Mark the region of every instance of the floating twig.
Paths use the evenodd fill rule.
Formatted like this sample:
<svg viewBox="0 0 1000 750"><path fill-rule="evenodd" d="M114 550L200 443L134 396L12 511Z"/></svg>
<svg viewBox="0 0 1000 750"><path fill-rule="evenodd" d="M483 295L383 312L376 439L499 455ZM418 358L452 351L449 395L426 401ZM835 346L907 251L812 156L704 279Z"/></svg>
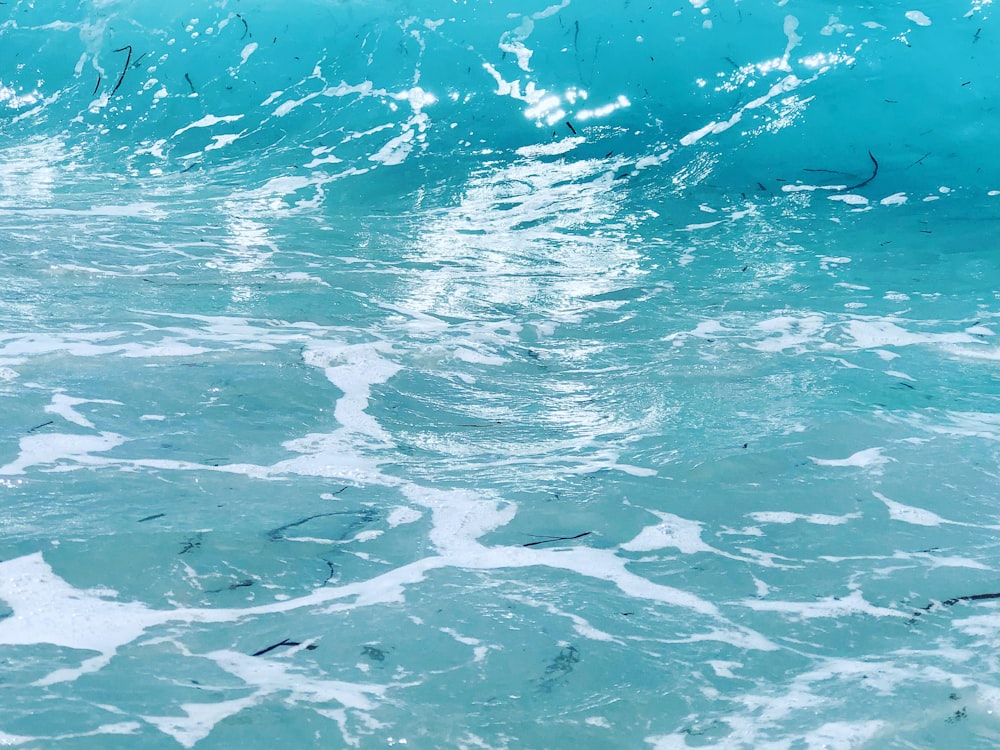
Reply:
<svg viewBox="0 0 1000 750"><path fill-rule="evenodd" d="M933 602L915 611L910 621L912 623L925 612L931 612L938 603L946 607L950 607L960 602L968 602L990 600L1000 599L1000 593L987 593L981 594L961 596L948 599L941 602Z"/></svg>
<svg viewBox="0 0 1000 750"><path fill-rule="evenodd" d="M245 579L221 588L207 590L206 593L219 593L228 590L234 590L245 587L251 587L254 585L254 581L250 579Z"/></svg>
<svg viewBox="0 0 1000 750"><path fill-rule="evenodd" d="M244 32L240 39L241 40L245 38L250 35L252 39L252 34L250 34L247 22L241 14L238 13L234 16L241 21L244 27Z"/></svg>
<svg viewBox="0 0 1000 750"><path fill-rule="evenodd" d="M338 515L343 515L349 512L341 511L339 512L331 512L312 515L291 523L278 527L267 532L267 536L273 541L278 541L284 539L284 531L291 528L297 527L317 518Z"/></svg>
<svg viewBox="0 0 1000 750"><path fill-rule="evenodd" d="M538 541L523 544L522 547L531 547L553 542L575 540L592 534L594 532L588 531L572 536L561 536L547 537Z"/></svg>
<svg viewBox="0 0 1000 750"><path fill-rule="evenodd" d="M344 533L344 536L357 527L366 523L372 522L377 516L367 511L348 510L314 514L303 518L297 521L289 523L266 532L267 537L274 541L281 541L285 539L284 532L289 529L300 526L318 518L334 516L355 516L358 518L348 528Z"/></svg>
<svg viewBox="0 0 1000 750"><path fill-rule="evenodd" d="M283 639L282 641L260 650L252 654L253 657L262 656L274 650L283 646L287 646L292 647L301 645L301 642L297 642L287 639Z"/></svg>
<svg viewBox="0 0 1000 750"><path fill-rule="evenodd" d="M878 174L879 166L878 162L872 153L868 150L868 154L874 166L871 176L858 184L847 187L841 189L840 192L852 191L859 188L863 187L873 181Z"/></svg>
<svg viewBox="0 0 1000 750"><path fill-rule="evenodd" d="M114 50L115 54L122 51L127 51L127 59L117 82L110 94L112 97L117 92L123 81L125 74L128 69L131 62L131 57L133 49L131 45L125 45L124 47Z"/></svg>

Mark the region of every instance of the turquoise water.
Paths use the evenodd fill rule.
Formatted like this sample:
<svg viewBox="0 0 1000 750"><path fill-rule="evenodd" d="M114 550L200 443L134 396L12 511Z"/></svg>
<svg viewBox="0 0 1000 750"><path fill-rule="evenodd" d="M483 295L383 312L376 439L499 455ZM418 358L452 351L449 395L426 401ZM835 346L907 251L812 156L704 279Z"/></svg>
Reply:
<svg viewBox="0 0 1000 750"><path fill-rule="evenodd" d="M857 4L699 0L674 3L300 2L11 2L0 13L0 746L33 748L653 748L991 748L1000 743L1000 482L1000 271L1000 30L990 1Z"/></svg>

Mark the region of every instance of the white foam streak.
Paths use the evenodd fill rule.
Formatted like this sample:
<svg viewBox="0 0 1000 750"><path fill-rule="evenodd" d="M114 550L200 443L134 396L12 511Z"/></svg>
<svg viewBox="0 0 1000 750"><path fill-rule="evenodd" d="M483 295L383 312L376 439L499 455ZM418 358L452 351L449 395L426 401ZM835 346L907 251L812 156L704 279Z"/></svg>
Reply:
<svg viewBox="0 0 1000 750"><path fill-rule="evenodd" d="M997 528L992 526L986 527L979 524L972 524L948 520L930 511L920 508L903 504L892 500L879 492L871 493L886 505L891 519L913 525L933 527L948 524L962 526L973 526L979 528Z"/></svg>
<svg viewBox="0 0 1000 750"><path fill-rule="evenodd" d="M207 115L196 121L175 131L172 137L175 137L191 129L211 127L219 123L228 123L237 121L243 118L243 114L221 116Z"/></svg>
<svg viewBox="0 0 1000 750"><path fill-rule="evenodd" d="M72 461L79 465L103 465L109 463L108 459L93 457L92 453L106 452L126 442L126 437L110 432L102 432L98 435L80 435L53 433L28 435L19 439L19 456L13 461L0 467L0 475L22 475L28 467L54 464L62 460Z"/></svg>
<svg viewBox="0 0 1000 750"><path fill-rule="evenodd" d="M700 128L685 135L679 141L681 145L688 146L693 145L709 134L715 135L730 129L741 121L746 112L757 109L767 104L776 97L783 96L806 84L816 81L816 75L803 81L794 75L790 74L778 82L772 85L766 94L753 100L739 108L727 121L713 121Z"/></svg>
<svg viewBox="0 0 1000 750"><path fill-rule="evenodd" d="M684 554L693 554L699 552L719 553L719 551L703 542L701 538L702 526L700 522L682 518L673 514L650 510L655 515L661 519L659 524L645 527L636 537L620 546L625 551L651 551L666 548L675 548Z"/></svg>
<svg viewBox="0 0 1000 750"><path fill-rule="evenodd" d="M824 514L802 514L785 511L759 511L746 514L758 523L790 524L800 520L810 524L823 525L842 525L863 516L860 512L847 514L839 516Z"/></svg>
<svg viewBox="0 0 1000 750"><path fill-rule="evenodd" d="M981 343L979 339L965 332L959 332L938 334L928 333L913 333L902 328L891 320L858 320L849 320L845 328L845 333L853 339L854 345L863 348L878 348L888 346L904 346L929 343L944 344Z"/></svg>
<svg viewBox="0 0 1000 750"><path fill-rule="evenodd" d="M343 426L353 432L358 432L384 442L389 440L388 435L372 416L366 413L373 385L387 382L400 370L400 366L382 356L383 352L392 351L389 346L377 344L342 345L313 342L302 354L306 364L321 368L329 381L343 392L343 396L336 402L335 416Z"/></svg>
<svg viewBox="0 0 1000 750"><path fill-rule="evenodd" d="M712 604L689 592L652 582L626 569L626 561L616 556L612 550L579 547L565 550L538 550L520 547L483 548L482 554L474 559L462 559L463 567L487 569L540 565L573 571L582 576L612 583L626 595L640 599L658 602L691 610L696 613L721 619L718 609Z"/></svg>
<svg viewBox="0 0 1000 750"><path fill-rule="evenodd" d="M77 411L73 407L88 403L95 403L117 405L122 405L122 402L111 400L73 398L62 393L55 393L52 398L52 404L45 406L45 412L57 415L68 421L80 426L92 429L96 426Z"/></svg>
<svg viewBox="0 0 1000 750"><path fill-rule="evenodd" d="M108 600L104 593L77 589L55 574L39 553L0 562L0 598L14 610L12 615L0 621L0 643L12 645L51 644L68 648L99 652L99 656L85 660L78 668L58 670L39 680L37 684L45 685L75 679L82 674L99 670L109 662L119 647L135 640L148 628L163 621L164 616L139 603L125 603Z"/></svg>
<svg viewBox="0 0 1000 750"><path fill-rule="evenodd" d="M820 466L870 468L875 469L895 460L882 455L883 447L876 447L859 451L844 459L822 459L810 456L809 459L815 464Z"/></svg>
<svg viewBox="0 0 1000 750"><path fill-rule="evenodd" d="M853 591L845 597L826 597L810 602L803 602L745 599L739 602L743 606L756 611L778 612L802 620L821 618L836 618L860 615L880 617L910 618L912 613L873 605L866 601L860 591Z"/></svg>
<svg viewBox="0 0 1000 750"><path fill-rule="evenodd" d="M335 680L321 680L312 678L286 663L270 659L263 659L230 650L221 650L203 654L204 658L211 659L222 669L236 676L248 684L258 686L258 696L279 692L287 693L290 701L322 704L334 701L350 709L370 710L377 706L368 696L382 697L386 690L386 686L373 684L358 684Z"/></svg>
<svg viewBox="0 0 1000 750"><path fill-rule="evenodd" d="M501 505L497 502L478 498L471 493L459 490L445 491L409 484L403 488L404 495L413 502L432 511L434 523L429 538L444 556L450 553L462 556L473 556L485 549L476 540L485 534L508 524L514 517L517 508L512 504Z"/></svg>
<svg viewBox="0 0 1000 750"><path fill-rule="evenodd" d="M144 720L166 734L172 737L184 748L191 748L210 734L219 722L257 704L259 700L257 693L246 697L203 704L186 703L179 706L185 716L142 716Z"/></svg>
<svg viewBox="0 0 1000 750"><path fill-rule="evenodd" d="M129 735L138 734L141 729L141 723L132 721L102 725L91 731L44 736L31 736L15 735L0 731L0 746L15 746L42 741L62 741L87 737L95 737L103 735Z"/></svg>
<svg viewBox="0 0 1000 750"><path fill-rule="evenodd" d="M507 597L512 601L523 603L532 606L542 608L551 614L569 619L572 623L574 631L583 638L603 642L623 643L621 640L606 632L595 627L583 617L560 609L550 602L536 598L532 598L513 595Z"/></svg>

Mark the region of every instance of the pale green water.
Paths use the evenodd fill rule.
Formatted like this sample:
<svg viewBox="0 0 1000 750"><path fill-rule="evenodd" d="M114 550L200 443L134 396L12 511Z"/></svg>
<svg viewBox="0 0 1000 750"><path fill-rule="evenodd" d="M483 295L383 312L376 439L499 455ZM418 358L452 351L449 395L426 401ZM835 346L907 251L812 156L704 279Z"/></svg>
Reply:
<svg viewBox="0 0 1000 750"><path fill-rule="evenodd" d="M1000 206L998 33L991 3L849 6L714 2L660 6L600 4L306 3L280 11L263 4L18 3L0 9L0 388L0 745L45 748L413 747L418 748L991 748L999 741L998 503L997 234Z"/></svg>

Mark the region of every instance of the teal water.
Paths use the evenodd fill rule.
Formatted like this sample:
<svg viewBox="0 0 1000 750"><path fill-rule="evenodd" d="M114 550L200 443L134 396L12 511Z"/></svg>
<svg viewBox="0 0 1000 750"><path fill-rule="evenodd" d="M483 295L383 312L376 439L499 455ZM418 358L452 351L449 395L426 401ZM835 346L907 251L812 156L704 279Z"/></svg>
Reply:
<svg viewBox="0 0 1000 750"><path fill-rule="evenodd" d="M994 748L1000 741L1000 464L1000 115L1000 32L991 1L857 4L701 0L673 3L301 2L10 1L0 15L0 746L33 748L653 748Z"/></svg>

